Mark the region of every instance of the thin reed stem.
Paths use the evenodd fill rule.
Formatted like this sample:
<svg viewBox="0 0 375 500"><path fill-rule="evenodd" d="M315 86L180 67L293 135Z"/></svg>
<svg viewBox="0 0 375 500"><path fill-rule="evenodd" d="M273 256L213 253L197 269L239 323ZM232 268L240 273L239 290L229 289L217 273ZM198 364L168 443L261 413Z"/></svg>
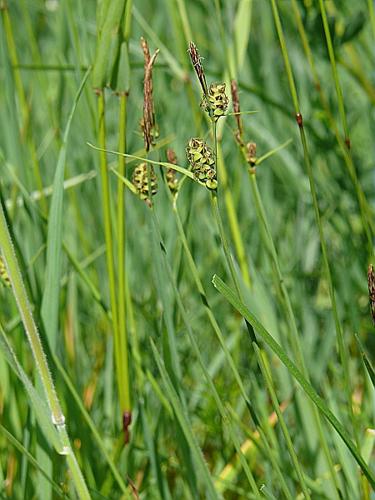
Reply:
<svg viewBox="0 0 375 500"><path fill-rule="evenodd" d="M131 412L130 382L129 379L128 343L128 337L126 325L126 286L125 279L126 257L126 230L125 207L125 186L119 177L117 191L117 251L118 299L118 328L117 333L119 338L115 344L120 350L118 359L120 364L118 372L120 377L118 381L119 386L123 387L122 395L120 401L121 408L123 412ZM127 95L124 91L119 96L120 105L119 120L119 152L125 154L126 150ZM124 155L118 155L118 173L124 177L126 164Z"/></svg>
<svg viewBox="0 0 375 500"><path fill-rule="evenodd" d="M107 270L109 283L110 303L112 318L112 325L114 337L114 350L118 390L121 410L125 408L125 402L126 398L124 385L121 383L122 379L122 372L121 345L118 330L118 317L116 287L115 273L114 270L112 228L111 223L110 192L108 170L107 156L105 151L100 151L100 171L102 195L102 204L106 253ZM101 149L106 150L105 104L104 89L99 89L97 92L98 133L98 141Z"/></svg>
<svg viewBox="0 0 375 500"><path fill-rule="evenodd" d="M370 208L357 175L352 156L347 144L341 135L338 128L334 117L331 111L329 103L322 86L319 77L314 61L308 38L306 32L296 0L292 0L292 7L297 25L297 28L301 38L303 48L307 58L318 94L323 107L340 148L341 153L356 193L364 231L367 241L368 254L370 263L374 256L374 247L372 237L374 230L374 224ZM335 60L333 51L331 49L330 56L334 70L336 88L340 88L340 93L336 94L342 96L340 84L338 78ZM345 106L342 103L342 108Z"/></svg>
<svg viewBox="0 0 375 500"><path fill-rule="evenodd" d="M220 141L217 142L217 162L218 176L220 179L220 185L223 192L223 196L230 230L234 246L238 260L238 264L241 271L241 275L248 288L252 287L251 277L244 244L243 241L240 227L233 199L233 197L228 185L228 176L225 165Z"/></svg>
<svg viewBox="0 0 375 500"><path fill-rule="evenodd" d="M242 453L240 444L236 436L227 411L221 400L220 396L208 372L195 336L191 328L190 323L171 268L166 252L166 247L161 235L159 224L156 215L152 206L150 206L152 215L154 226L159 243L159 247L163 255L168 276L175 294L177 305L179 309L191 343L198 361L201 367L206 380L209 386L222 419L228 424L228 426L231 438L239 455L243 468L252 490L256 498L261 498L260 494L253 475ZM215 498L218 496L215 492Z"/></svg>
<svg viewBox="0 0 375 500"><path fill-rule="evenodd" d="M351 395L351 387L347 352L345 346L343 334L338 314L335 294L328 257L326 243L318 204L316 187L303 124L303 118L300 109L299 101L283 32L277 5L275 0L271 0L274 19L279 39L290 91L299 128L301 142L303 150L304 161L309 180L311 194L316 222L318 227L320 243L321 247L324 267L328 284L329 292L335 324L337 340L339 348L339 353L343 369L344 381L345 388L350 415L354 432L356 433L356 426L354 418ZM340 491L336 473L332 464L330 464L331 474L336 486L337 492Z"/></svg>
<svg viewBox="0 0 375 500"><path fill-rule="evenodd" d="M267 387L269 392L273 407L277 415L280 426L285 439L286 444L300 484L306 500L311 498L307 488L302 470L300 464L293 446L292 440L286 423L282 414L273 383L271 371L265 351L260 349L257 345L254 345L255 353Z"/></svg>
<svg viewBox="0 0 375 500"><path fill-rule="evenodd" d="M31 120L30 113L20 72L16 45L14 38L12 26L7 5L5 4L1 9L5 31L5 34L8 47L8 52L13 71L16 93L17 94L21 111L20 130L20 137L22 138L26 137L31 151L31 160L37 188L41 193L40 203L43 213L47 213L47 204L43 190L43 185L39 162L37 156L37 152L34 140L31 135L31 131L29 127Z"/></svg>
<svg viewBox="0 0 375 500"><path fill-rule="evenodd" d="M350 141L348 125L345 110L343 96L341 86L339 81L333 46L332 40L328 23L327 15L325 7L323 0L319 0L319 5L322 18L324 31L327 45L328 52L331 66L333 78L336 90L338 106L340 116L343 128L345 140L347 144L348 148L350 148Z"/></svg>

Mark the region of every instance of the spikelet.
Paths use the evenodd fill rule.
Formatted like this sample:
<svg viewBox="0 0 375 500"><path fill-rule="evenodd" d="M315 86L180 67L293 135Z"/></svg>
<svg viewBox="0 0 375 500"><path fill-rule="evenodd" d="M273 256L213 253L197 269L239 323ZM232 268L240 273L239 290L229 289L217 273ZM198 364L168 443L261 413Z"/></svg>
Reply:
<svg viewBox="0 0 375 500"><path fill-rule="evenodd" d="M140 198L143 200L145 200L148 205L152 205L151 199L157 192L157 180L154 169L151 165L149 168L149 176L148 173L148 168L146 163L141 163L134 169L132 179L133 184L136 188Z"/></svg>
<svg viewBox="0 0 375 500"><path fill-rule="evenodd" d="M247 161L250 166L251 167L255 167L256 161L256 143L252 142L250 142L246 144L246 157Z"/></svg>
<svg viewBox="0 0 375 500"><path fill-rule="evenodd" d="M153 81L152 72L155 61L159 52L158 48L152 56L150 54L148 43L142 36L141 38L141 45L144 55L144 90L143 113L143 117L141 121L141 128L143 133L146 152L150 151L150 148L155 142L159 135L158 129L155 118L153 95Z"/></svg>
<svg viewBox="0 0 375 500"><path fill-rule="evenodd" d="M207 95L207 84L204 69L201 62L202 58L200 55L196 46L193 42L190 42L188 51L191 59L192 64L197 76L201 86L204 97Z"/></svg>
<svg viewBox="0 0 375 500"><path fill-rule="evenodd" d="M173 196L177 193L178 189L178 180L176 177L176 172L173 168L168 168L166 174L166 178L167 184ZM173 149L169 148L168 150L167 148L167 156L168 162L175 165L177 164L177 160L176 155Z"/></svg>
<svg viewBox="0 0 375 500"><path fill-rule="evenodd" d="M237 124L237 129L235 133L235 138L237 142L240 146L244 146L243 139L243 126L241 116L239 96L238 89L237 81L232 79L231 84L231 90L232 104L236 122Z"/></svg>
<svg viewBox="0 0 375 500"><path fill-rule="evenodd" d="M225 91L226 87L226 83L212 83L209 87L207 96L204 96L202 102L202 106L205 110L209 112L210 116L216 121L221 117L224 116L226 111L228 107L228 98Z"/></svg>
<svg viewBox="0 0 375 500"><path fill-rule="evenodd" d="M8 288L12 285L11 284L9 276L3 259L1 255L0 257L0 281L2 284L4 286Z"/></svg>
<svg viewBox="0 0 375 500"><path fill-rule="evenodd" d="M186 148L186 152L187 158L192 168L192 171L195 177L200 183L205 185L208 189L215 190L217 187L217 179L216 175L214 154L211 148L202 140L198 138L191 138Z"/></svg>

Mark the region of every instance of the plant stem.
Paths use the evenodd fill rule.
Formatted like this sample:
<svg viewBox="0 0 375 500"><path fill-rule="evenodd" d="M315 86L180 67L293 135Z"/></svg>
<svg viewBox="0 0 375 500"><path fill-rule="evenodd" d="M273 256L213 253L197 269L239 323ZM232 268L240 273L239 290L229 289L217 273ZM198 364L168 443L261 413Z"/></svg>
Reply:
<svg viewBox="0 0 375 500"><path fill-rule="evenodd" d="M265 243L270 251L276 273L277 286L280 287L282 295L282 306L285 307L286 316L290 326L290 341L297 365L308 381L310 378L305 363L297 327L296 320L290 299L289 293L285 285L284 278L282 274L276 249L270 228L264 208L259 191L256 179L256 171L249 169L250 183L255 204L256 211L258 218L264 229L264 233L266 238ZM316 406L309 401L312 409L320 441L329 465L334 469L333 461L329 447L323 430L320 416Z"/></svg>
<svg viewBox="0 0 375 500"><path fill-rule="evenodd" d="M224 352L248 409L261 438L263 444L268 451L274 466L281 482L281 486L287 498L292 498L288 489L284 481L276 460L274 460L270 446L267 440L266 435L257 416L254 408L248 397L241 378L235 365L233 359L225 342L224 336L216 319L209 305L207 297L192 255L189 248L188 243L181 219L177 207L176 198L173 201L173 211L175 216L179 234L191 272L204 306L208 318Z"/></svg>
<svg viewBox="0 0 375 500"><path fill-rule="evenodd" d="M36 184L39 191L41 191L41 197L40 202L43 213L47 213L47 203L44 195L42 179L39 162L37 156L37 149L34 141L31 135L31 130L27 127L31 122L29 107L27 101L23 84L20 73L17 51L11 22L7 5L5 4L1 9L5 31L6 39L8 47L8 51L10 62L12 66L16 91L18 96L19 103L21 111L20 130L21 141L24 136L28 137L28 142L31 152L31 160L33 167Z"/></svg>
<svg viewBox="0 0 375 500"><path fill-rule="evenodd" d="M123 384L121 382L122 378L121 367L121 346L119 341L118 324L118 316L116 296L116 287L113 256L113 245L111 221L110 196L107 157L105 151L100 151L100 169L102 196L102 204L106 251L106 260L109 284L110 302L112 317L112 325L114 337L114 346L116 373L120 403L120 407L124 409L125 403L125 393ZM106 149L105 105L104 90L100 88L97 92L98 130L98 139L101 149Z"/></svg>
<svg viewBox="0 0 375 500"><path fill-rule="evenodd" d="M303 124L303 118L300 112L300 106L292 70L290 63L280 19L277 5L275 0L271 0L274 19L279 39L290 90L300 134L301 145L302 144L305 167L308 175L312 200L314 209L315 217L318 228L323 260L332 308L335 324L337 340L339 348L339 353L343 370L345 388L353 429L356 435L356 428L353 411L351 396L351 389L347 351L346 350L342 331L337 309L336 299L332 279L325 238L318 204L316 187ZM338 492L340 490L336 474L332 465L331 470L332 476Z"/></svg>
<svg viewBox="0 0 375 500"><path fill-rule="evenodd" d="M373 258L373 246L371 232L368 221L372 219L371 215L369 216L366 205L366 199L359 183L357 175L354 166L352 166L351 150L349 132L345 110L342 90L339 79L336 64L334 50L325 7L323 0L319 0L319 4L322 18L332 72L336 90L339 112L344 132L344 140L350 159L348 166L349 170L356 192L359 203L359 206L369 247L369 257Z"/></svg>
<svg viewBox="0 0 375 500"><path fill-rule="evenodd" d="M236 251L238 262L242 277L248 288L252 286L250 273L246 255L246 253L236 212L234 204L233 197L228 185L228 179L221 146L220 141L217 142L217 162L218 176L220 179L220 185L222 190L231 234L233 239L234 247Z"/></svg>
<svg viewBox="0 0 375 500"><path fill-rule="evenodd" d="M310 496L305 481L304 476L299 463L287 426L282 413L280 409L279 404L272 379L272 375L265 351L260 349L255 343L254 348L256 353L259 365L269 392L274 409L277 415L291 459L298 477L305 499L309 500Z"/></svg>
<svg viewBox="0 0 375 500"><path fill-rule="evenodd" d="M62 412L59 400L57 396L52 378L40 338L31 310L31 308L16 257L7 225L3 209L0 202L0 246L17 304L18 309L22 318L27 338L31 348L36 368L42 384L48 405L51 411L51 420L58 430L61 444L61 453L67 456L67 461L78 496L82 500L90 499L90 495L70 444L65 425L65 418Z"/></svg>
<svg viewBox="0 0 375 500"><path fill-rule="evenodd" d="M233 442L236 449L239 454L242 465L252 490L256 498L261 498L253 475L245 459L241 450L240 444L235 434L227 411L208 372L199 347L192 329L181 297L166 253L166 247L161 235L158 221L156 215L152 206L151 209L156 235L159 241L159 246L163 255L167 271L168 277L173 288L175 294L177 305L179 309L191 343L198 361L201 367L222 419L227 425ZM217 496L215 492L215 499Z"/></svg>
<svg viewBox="0 0 375 500"><path fill-rule="evenodd" d="M131 412L130 383L129 379L128 352L128 338L126 324L126 285L125 281L126 253L126 233L125 210L125 187L121 179L118 179L117 204L117 237L118 279L118 328L117 333L119 338L114 344L120 348L119 357L120 365L118 370L119 376L118 385L124 388L121 392L120 406L123 412ZM119 96L120 102L119 125L119 152L123 154L126 150L127 95L124 91ZM124 177L126 165L124 156L118 155L118 173Z"/></svg>

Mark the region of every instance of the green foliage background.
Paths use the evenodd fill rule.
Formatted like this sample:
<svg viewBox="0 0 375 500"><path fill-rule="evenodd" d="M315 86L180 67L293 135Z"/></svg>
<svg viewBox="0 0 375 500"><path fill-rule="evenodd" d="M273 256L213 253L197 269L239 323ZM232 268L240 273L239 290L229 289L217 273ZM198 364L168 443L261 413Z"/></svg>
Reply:
<svg viewBox="0 0 375 500"><path fill-rule="evenodd" d="M374 329L368 304L367 266L373 264L374 190L375 19L373 1L319 0L276 1L298 92L348 364L345 368L338 353L333 311L304 156L270 0L207 1L141 0L133 3L130 17L123 13L125 2L11 0L1 3L0 58L0 135L1 195L18 260L66 418L68 433L92 498L252 498L262 496L269 498L303 498L303 488L279 423L267 425L274 406L242 318L211 283L214 273L233 288L208 190L186 178L177 197L177 210L212 313L220 328L269 447L254 434L257 429L210 322L181 238L161 167L155 167L159 186L153 210L126 189L126 206L117 205L118 178L110 169L118 167L118 155L107 154L117 299L119 285L116 217L124 209L126 216L126 299L124 304L129 351L129 383L133 412L130 443L124 448L118 387L127 385L115 369L113 335L103 221L103 195L98 152L87 144L100 146L96 86L99 71L106 67L105 114L105 148L118 151L120 92L129 91L126 103L126 152L145 157L140 125L143 109L143 56L139 37L147 38L151 52L160 49L154 68L154 98L159 137L150 159L166 162L166 146L175 149L179 165L189 169L184 150L190 137L200 136L213 145L209 124L200 106L201 92L186 49L191 38L198 45L208 82L238 80L242 112L257 111L242 115L245 140L256 142L258 158L291 140L256 168L257 184L269 226L269 234L260 220L248 170L234 139L235 121L233 115L219 121L218 132L227 183L218 169L218 202L246 306L298 365L288 336L289 322L269 240L271 234L292 306L310 382L352 438L367 464L373 451L374 392L354 334L358 336L370 360L374 351ZM75 490L64 457L55 451L37 414L6 356L0 355L0 485L2 498L75 498ZM337 483L332 480L310 404L299 384L271 350L260 341L261 352L267 352L274 387L311 498L338 498L338 484L343 498L370 498L370 486L345 444L323 417L323 431L335 465ZM12 290L0 288L0 324L20 363L44 398ZM66 160L61 156L67 119L85 72L92 68L75 110L66 146ZM188 334L189 326L227 416L224 420ZM320 6L326 13L339 80L334 80ZM51 185L63 200L61 212L51 210ZM245 262L240 263L231 206L245 253ZM57 302L46 287L48 271L59 286ZM64 168L65 190L61 191L54 175L59 161ZM118 44L125 32L129 61L119 56ZM62 248L61 263L54 252L47 271L46 248ZM235 444L252 443L240 463ZM129 180L137 161L127 159L126 175ZM111 12L117 5L121 14L109 28ZM100 51L107 35L110 44L101 61ZM355 187L347 166L352 163L358 183ZM351 412L348 405L346 380L350 381ZM364 195L364 212L360 210L358 191ZM57 331L49 312L56 308ZM258 489L252 488L245 462ZM297 11L303 27L299 32ZM344 145L350 137L350 152Z"/></svg>

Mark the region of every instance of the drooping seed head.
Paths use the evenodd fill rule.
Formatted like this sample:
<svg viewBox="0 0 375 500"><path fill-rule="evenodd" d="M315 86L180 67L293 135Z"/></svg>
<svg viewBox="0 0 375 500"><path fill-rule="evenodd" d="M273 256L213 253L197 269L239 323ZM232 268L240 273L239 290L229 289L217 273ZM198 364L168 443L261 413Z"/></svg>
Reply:
<svg viewBox="0 0 375 500"><path fill-rule="evenodd" d="M192 171L195 177L200 183L205 185L209 189L213 190L217 188L217 179L215 165L215 159L213 151L204 141L199 138L191 138L186 148L186 152L187 158L192 168Z"/></svg>
<svg viewBox="0 0 375 500"><path fill-rule="evenodd" d="M132 179L133 184L136 188L140 198L145 201L150 206L152 205L151 198L153 196L157 193L157 180L154 169L151 165L148 168L147 163L141 163L134 169Z"/></svg>

